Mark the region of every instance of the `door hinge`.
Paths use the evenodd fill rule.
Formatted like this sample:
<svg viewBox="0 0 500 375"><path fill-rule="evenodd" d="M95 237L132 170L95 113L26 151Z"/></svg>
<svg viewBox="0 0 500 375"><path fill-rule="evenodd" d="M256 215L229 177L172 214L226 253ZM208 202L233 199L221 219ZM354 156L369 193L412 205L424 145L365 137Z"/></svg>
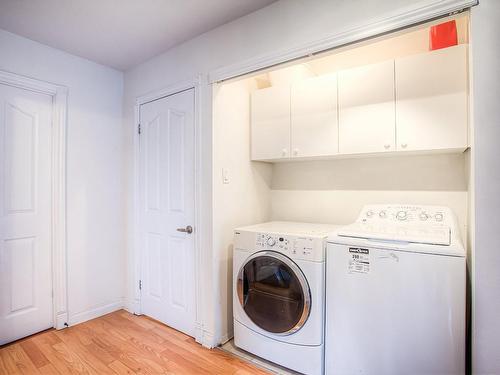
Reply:
<svg viewBox="0 0 500 375"><path fill-rule="evenodd" d="M142 290L142 280L139 280L139 290Z"/></svg>
<svg viewBox="0 0 500 375"><path fill-rule="evenodd" d="M141 132L141 125L139 122L138 127L138 133L140 136Z"/></svg>

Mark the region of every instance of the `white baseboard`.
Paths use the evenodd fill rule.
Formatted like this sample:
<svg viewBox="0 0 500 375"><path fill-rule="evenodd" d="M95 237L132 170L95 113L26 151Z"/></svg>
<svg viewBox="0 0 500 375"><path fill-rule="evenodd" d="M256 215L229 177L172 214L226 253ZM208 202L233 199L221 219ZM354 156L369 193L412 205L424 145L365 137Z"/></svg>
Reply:
<svg viewBox="0 0 500 375"><path fill-rule="evenodd" d="M61 312L55 315L55 328L58 330L63 329L67 327L68 315L68 313L66 312Z"/></svg>
<svg viewBox="0 0 500 375"><path fill-rule="evenodd" d="M215 336L214 334L205 330L203 330L200 344L205 347L209 349L210 349L214 348L218 346L220 342L219 341Z"/></svg>
<svg viewBox="0 0 500 375"><path fill-rule="evenodd" d="M126 299L125 303L124 304L124 309L130 313L136 315L142 315L142 313L140 309L140 303L138 300L134 300Z"/></svg>
<svg viewBox="0 0 500 375"><path fill-rule="evenodd" d="M215 336L213 333L206 330L202 330L201 335L202 335L200 340L197 339L196 341L205 347L211 349L224 344L230 340L231 340L233 336L233 332L228 332L224 334L221 336Z"/></svg>
<svg viewBox="0 0 500 375"><path fill-rule="evenodd" d="M68 324L71 326L93 319L120 309L124 308L124 299L120 299L111 303L95 306L88 310L74 314L69 313L69 320Z"/></svg>

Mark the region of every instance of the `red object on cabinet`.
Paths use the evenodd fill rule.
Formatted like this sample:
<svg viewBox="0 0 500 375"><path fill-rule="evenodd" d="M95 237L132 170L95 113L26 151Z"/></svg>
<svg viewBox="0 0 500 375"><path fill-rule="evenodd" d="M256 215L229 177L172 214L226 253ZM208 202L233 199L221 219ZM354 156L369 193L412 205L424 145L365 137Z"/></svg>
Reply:
<svg viewBox="0 0 500 375"><path fill-rule="evenodd" d="M457 21L453 20L430 27L429 38L429 48L431 51L456 45L458 44L456 22Z"/></svg>

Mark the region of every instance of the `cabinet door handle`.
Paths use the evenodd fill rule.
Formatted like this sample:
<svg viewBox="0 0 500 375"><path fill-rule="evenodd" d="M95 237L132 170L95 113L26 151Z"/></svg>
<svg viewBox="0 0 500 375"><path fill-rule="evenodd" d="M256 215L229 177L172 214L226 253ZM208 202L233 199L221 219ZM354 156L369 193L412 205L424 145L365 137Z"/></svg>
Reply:
<svg viewBox="0 0 500 375"><path fill-rule="evenodd" d="M288 149L284 148L282 150L282 156L286 156L287 154L287 150Z"/></svg>
<svg viewBox="0 0 500 375"><path fill-rule="evenodd" d="M384 147L385 149L389 149L390 148L390 144L385 144Z"/></svg>
<svg viewBox="0 0 500 375"><path fill-rule="evenodd" d="M294 155L297 156L299 151L297 148L295 149L294 150Z"/></svg>
<svg viewBox="0 0 500 375"><path fill-rule="evenodd" d="M402 148L406 148L407 147L407 143L402 143L401 146Z"/></svg>

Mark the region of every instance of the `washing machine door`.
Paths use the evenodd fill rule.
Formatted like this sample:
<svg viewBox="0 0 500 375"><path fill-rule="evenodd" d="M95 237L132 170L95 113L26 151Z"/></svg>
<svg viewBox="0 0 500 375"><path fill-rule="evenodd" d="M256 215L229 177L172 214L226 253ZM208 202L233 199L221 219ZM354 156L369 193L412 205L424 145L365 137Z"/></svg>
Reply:
<svg viewBox="0 0 500 375"><path fill-rule="evenodd" d="M254 324L263 331L278 335L289 335L298 331L307 321L311 307L311 295L309 286L303 273L297 265L289 258L282 254L272 251L263 251L254 254L247 259L239 271L237 281L237 293L239 301L245 313Z"/></svg>

